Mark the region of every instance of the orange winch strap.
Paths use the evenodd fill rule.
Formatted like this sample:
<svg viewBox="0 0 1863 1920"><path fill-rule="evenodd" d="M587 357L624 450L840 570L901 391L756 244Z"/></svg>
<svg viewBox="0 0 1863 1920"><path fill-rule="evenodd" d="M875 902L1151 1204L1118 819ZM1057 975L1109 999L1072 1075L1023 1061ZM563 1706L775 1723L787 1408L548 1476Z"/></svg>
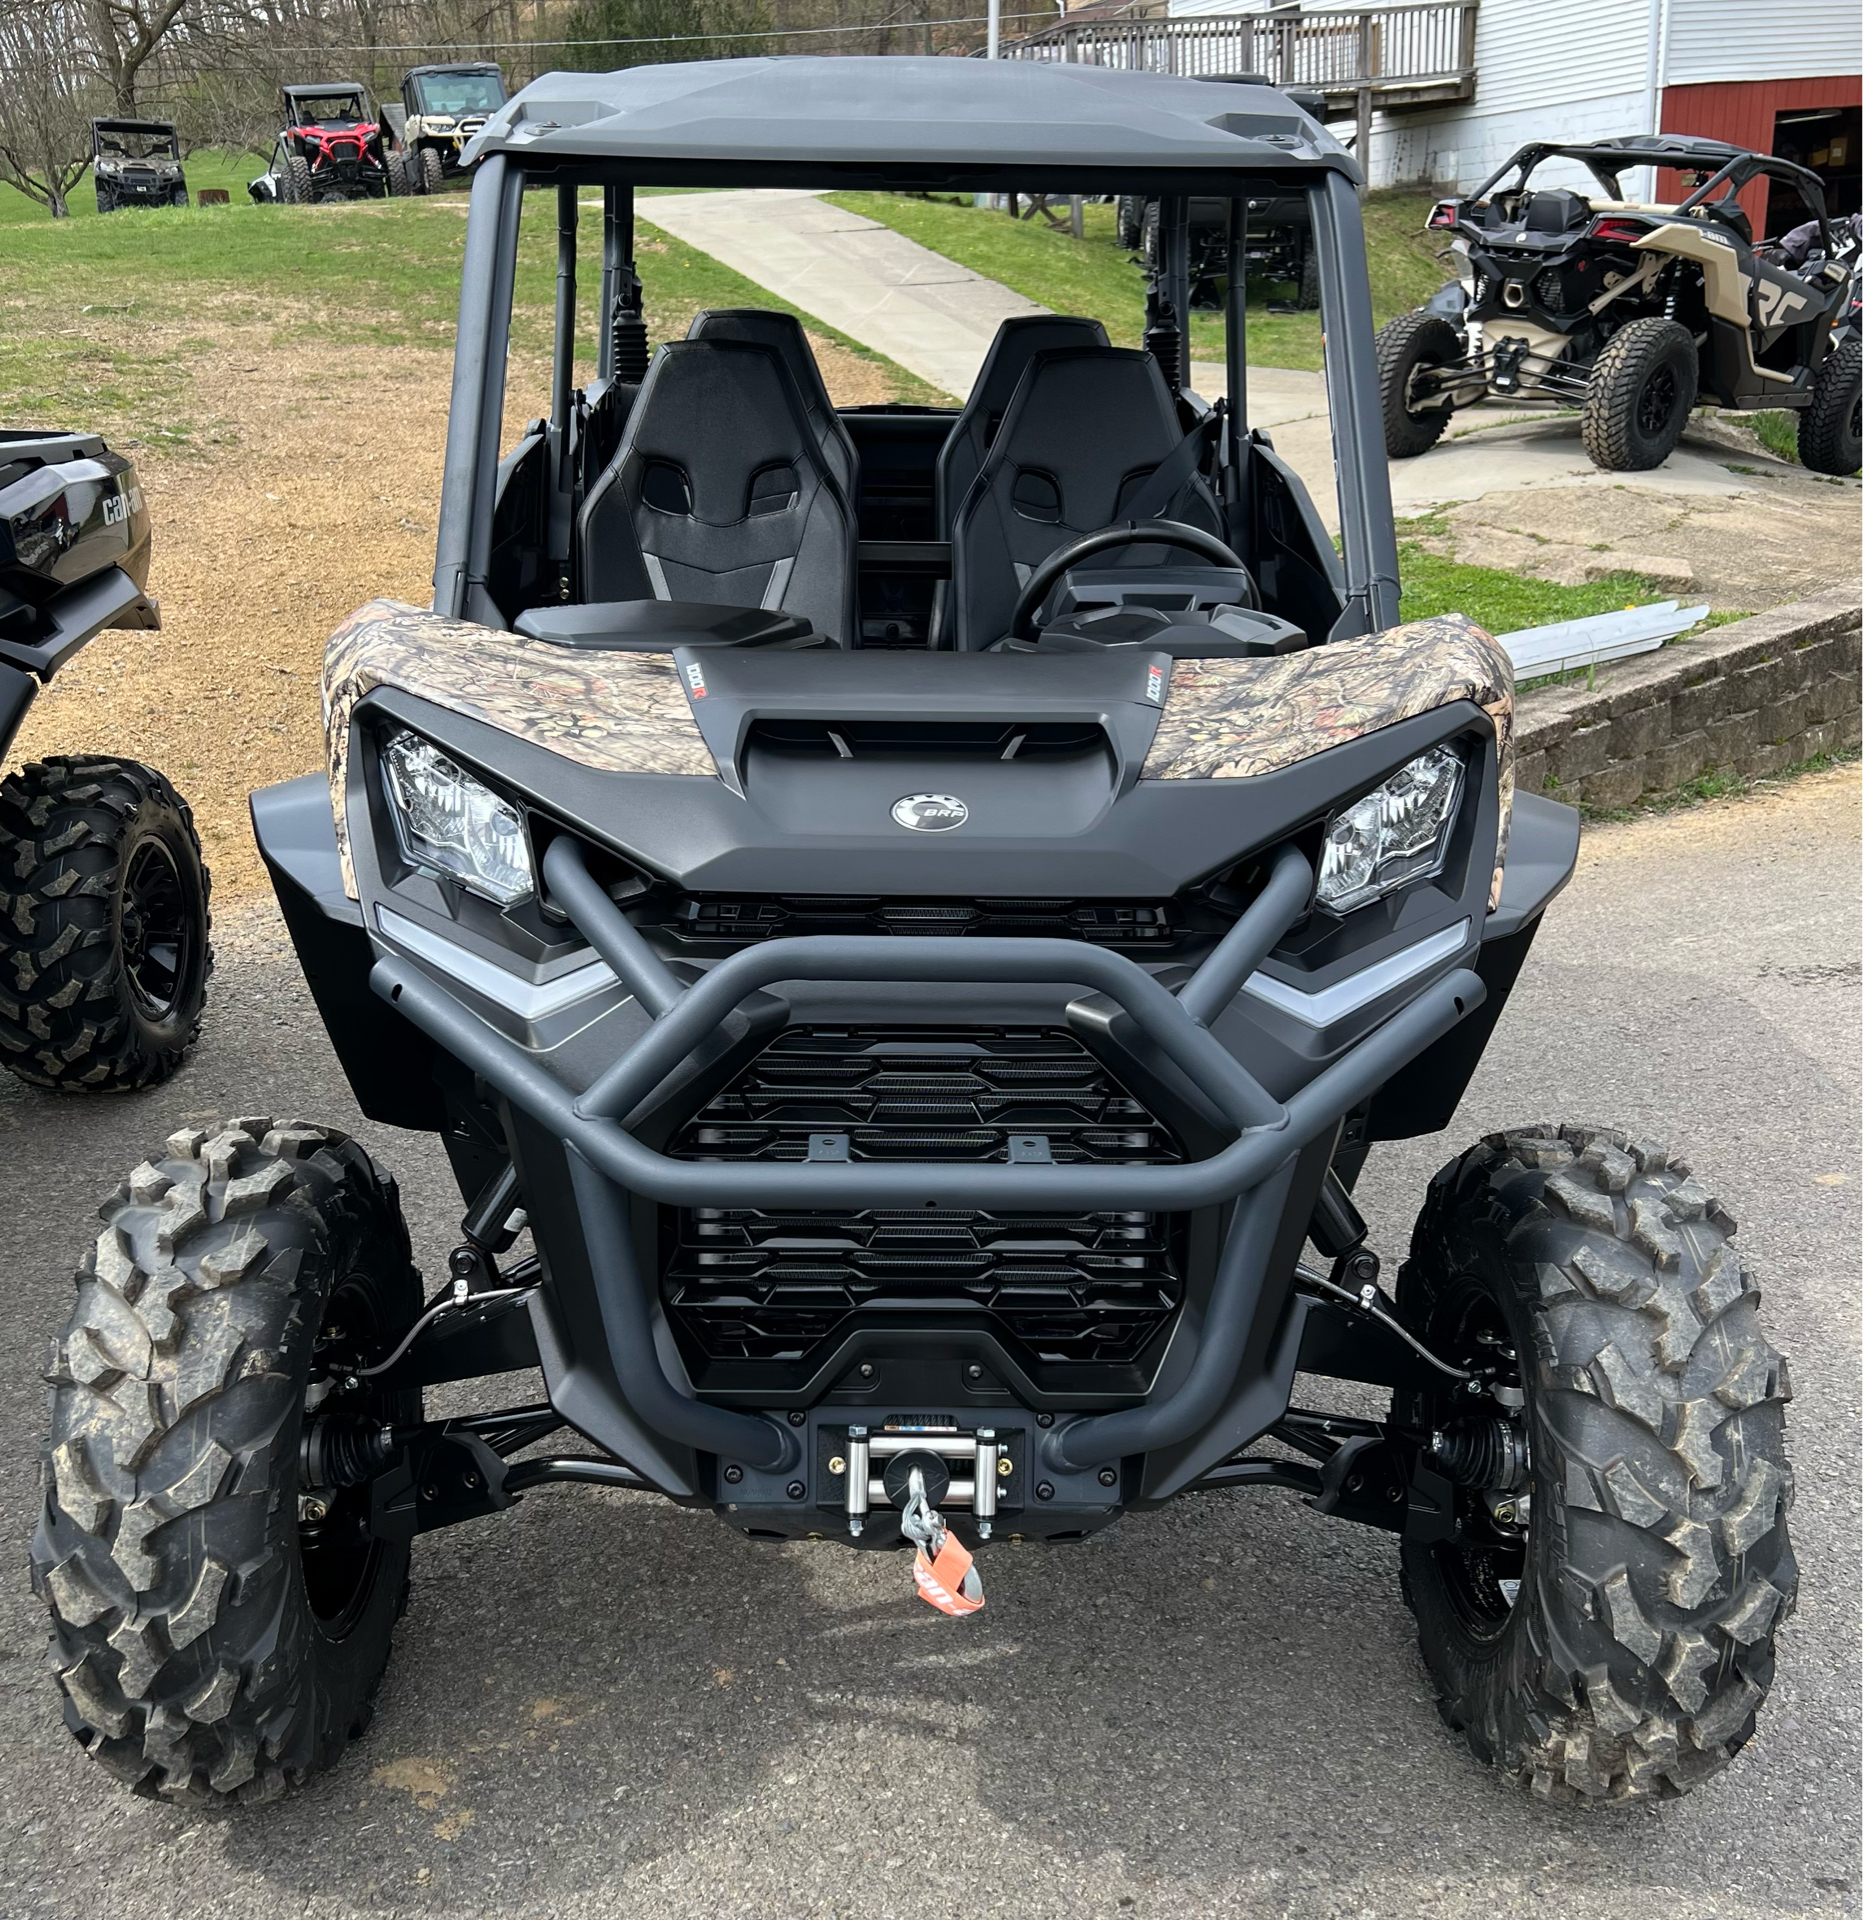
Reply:
<svg viewBox="0 0 1863 1920"><path fill-rule="evenodd" d="M922 1546L915 1552L914 1577L920 1597L937 1610L955 1617L975 1612L984 1605L981 1583L973 1571L973 1556L952 1533L947 1532L936 1559L929 1561Z"/></svg>

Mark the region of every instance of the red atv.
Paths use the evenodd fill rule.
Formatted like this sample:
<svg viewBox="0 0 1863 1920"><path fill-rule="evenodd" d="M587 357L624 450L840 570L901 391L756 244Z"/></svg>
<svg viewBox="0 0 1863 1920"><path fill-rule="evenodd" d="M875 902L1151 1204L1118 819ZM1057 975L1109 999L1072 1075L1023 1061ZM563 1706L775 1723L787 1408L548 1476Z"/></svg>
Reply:
<svg viewBox="0 0 1863 1920"><path fill-rule="evenodd" d="M358 82L283 87L284 126L277 139L270 170L249 184L250 195L259 203L307 204L365 198L402 197L415 191L402 154L390 147L384 127L370 117L365 90Z"/></svg>

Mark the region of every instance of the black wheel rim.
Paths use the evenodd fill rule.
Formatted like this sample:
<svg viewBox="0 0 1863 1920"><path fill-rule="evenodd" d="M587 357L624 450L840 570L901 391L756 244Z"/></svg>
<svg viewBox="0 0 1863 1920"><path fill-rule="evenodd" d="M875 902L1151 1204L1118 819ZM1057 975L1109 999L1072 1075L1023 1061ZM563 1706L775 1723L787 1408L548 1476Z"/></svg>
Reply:
<svg viewBox="0 0 1863 1920"><path fill-rule="evenodd" d="M1672 367L1659 366L1651 371L1638 397L1636 418L1639 431L1652 438L1660 436L1667 428L1674 412L1678 395L1676 376Z"/></svg>
<svg viewBox="0 0 1863 1920"><path fill-rule="evenodd" d="M171 849L160 838L152 837L137 843L125 865L119 923L123 970L138 1008L153 1021L167 1020L184 1000L196 967L196 933L186 885Z"/></svg>
<svg viewBox="0 0 1863 1920"><path fill-rule="evenodd" d="M1446 1598L1463 1631L1475 1642L1492 1643L1507 1631L1528 1563L1528 1526L1501 1524L1481 1490L1456 1488L1460 1538L1431 1546ZM1518 1363L1514 1335L1500 1301L1477 1275L1464 1275L1448 1288L1437 1304L1424 1338L1432 1349L1462 1368L1518 1388L1526 1372ZM1493 1399L1447 1391L1430 1397L1425 1416L1435 1430L1473 1412L1493 1417L1497 1409Z"/></svg>
<svg viewBox="0 0 1863 1920"><path fill-rule="evenodd" d="M355 1487L318 1489L299 1498L299 1554L301 1577L310 1609L327 1639L341 1640L354 1630L373 1596L386 1545L370 1532L371 1487L366 1484ZM398 1403L404 1396L384 1393L356 1375L354 1368L390 1344L373 1278L356 1273L333 1289L315 1347L305 1410L329 1418L390 1424L407 1413Z"/></svg>

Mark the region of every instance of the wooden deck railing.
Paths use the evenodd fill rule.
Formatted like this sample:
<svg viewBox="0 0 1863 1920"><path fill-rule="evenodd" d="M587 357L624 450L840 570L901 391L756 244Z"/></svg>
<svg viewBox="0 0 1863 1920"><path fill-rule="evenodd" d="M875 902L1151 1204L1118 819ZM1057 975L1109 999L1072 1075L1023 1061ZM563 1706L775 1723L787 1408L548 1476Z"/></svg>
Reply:
<svg viewBox="0 0 1863 1920"><path fill-rule="evenodd" d="M1383 111L1473 98L1476 0L1424 0L1419 4L1317 11L1274 10L1255 13L1167 18L1093 18L1055 26L1001 45L1003 57L1074 62L1178 75L1259 74L1276 86L1321 91L1336 110L1349 110L1365 94Z"/></svg>

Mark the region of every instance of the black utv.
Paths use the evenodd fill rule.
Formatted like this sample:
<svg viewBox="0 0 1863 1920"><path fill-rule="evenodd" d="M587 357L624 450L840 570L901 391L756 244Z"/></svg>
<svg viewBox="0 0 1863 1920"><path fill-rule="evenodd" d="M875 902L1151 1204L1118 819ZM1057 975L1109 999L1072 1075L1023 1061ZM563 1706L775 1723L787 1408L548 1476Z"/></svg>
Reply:
<svg viewBox="0 0 1863 1920"><path fill-rule="evenodd" d="M188 804L161 772L132 760L92 753L33 761L0 779L0 1063L29 1085L60 1092L136 1090L170 1077L198 1034L212 959L209 943L209 878ZM160 628L160 608L147 592L152 540L149 510L133 463L94 434L0 431L0 763L40 690L101 630Z"/></svg>
<svg viewBox="0 0 1863 1920"><path fill-rule="evenodd" d="M1587 455L1607 472L1651 469L1668 459L1697 403L1738 410L1787 409L1798 415L1800 458L1813 471L1844 475L1859 467L1858 418L1863 369L1856 347L1833 349L1833 328L1849 300L1849 275L1835 258L1819 176L1791 162L1694 136L1655 135L1569 145L1540 142L1523 147L1471 195L1437 203L1427 224L1448 236L1461 278L1427 306L1387 323L1377 342L1387 452L1394 458L1422 455L1440 438L1454 410L1492 396L1578 408ZM1763 176L1788 184L1812 211L1821 238L1801 272L1757 246L1738 193ZM1675 205L1624 199L1619 176L1645 167L1675 169L1695 184ZM1530 184L1548 162L1578 162L1593 176L1596 194Z"/></svg>
<svg viewBox="0 0 1863 1920"><path fill-rule="evenodd" d="M98 212L107 213L126 207L186 207L189 203L177 128L170 122L94 118L92 127L92 167Z"/></svg>
<svg viewBox="0 0 1863 1920"><path fill-rule="evenodd" d="M1318 256L1311 235L1304 196L1288 194L1247 199L1242 205L1246 220L1245 260L1248 273L1260 280L1288 282L1294 308L1316 311L1320 304ZM1192 310L1221 311L1228 268L1230 199L1220 196L1197 196L1184 203L1181 214L1188 228L1187 276ZM1166 210L1158 197L1127 193L1116 199L1116 236L1120 244L1139 255L1150 276L1164 270L1167 245L1160 222ZM1325 118L1325 95L1296 89L1284 95L1317 120ZM1267 76L1255 74L1197 76L1207 84L1268 87Z"/></svg>
<svg viewBox="0 0 1863 1920"><path fill-rule="evenodd" d="M393 1178L355 1138L280 1111L172 1133L110 1198L53 1355L45 1498L31 1553L69 1726L99 1764L143 1790L186 1800L265 1796L338 1759L381 1682L417 1536L577 1481L651 1491L749 1537L907 1551L919 1595L947 1615L975 1611L991 1542L1070 1544L1174 1500L1273 1488L1400 1539L1405 1589L1448 1722L1499 1769L1555 1798L1620 1801L1683 1791L1750 1739L1795 1589L1782 1423L1789 1388L1711 1176L1646 1136L1528 1118L1445 1158L1389 1285L1352 1191L1379 1144L1445 1129L1578 850L1575 812L1516 790L1508 656L1460 616L1401 625L1355 164L1290 101L1086 66L856 58L748 60L543 77L477 139L431 609L377 600L342 625L326 656L328 770L254 795L255 830L319 1011L370 1122L439 1137L464 1210L435 1282L416 1269ZM1344 551L1247 411L1241 274L1231 272L1225 405L1205 410L1181 390L1181 353L1111 349L1095 320L1041 315L1005 324L963 408L834 407L793 315L711 310L648 357L634 239L636 188L731 184L1305 199L1319 258ZM556 363L547 407L501 459L520 224L542 209L556 244ZM1296 1404L1301 1375L1359 1381L1390 1397L1353 1418ZM539 1369L545 1397L513 1405L496 1378Z"/></svg>

